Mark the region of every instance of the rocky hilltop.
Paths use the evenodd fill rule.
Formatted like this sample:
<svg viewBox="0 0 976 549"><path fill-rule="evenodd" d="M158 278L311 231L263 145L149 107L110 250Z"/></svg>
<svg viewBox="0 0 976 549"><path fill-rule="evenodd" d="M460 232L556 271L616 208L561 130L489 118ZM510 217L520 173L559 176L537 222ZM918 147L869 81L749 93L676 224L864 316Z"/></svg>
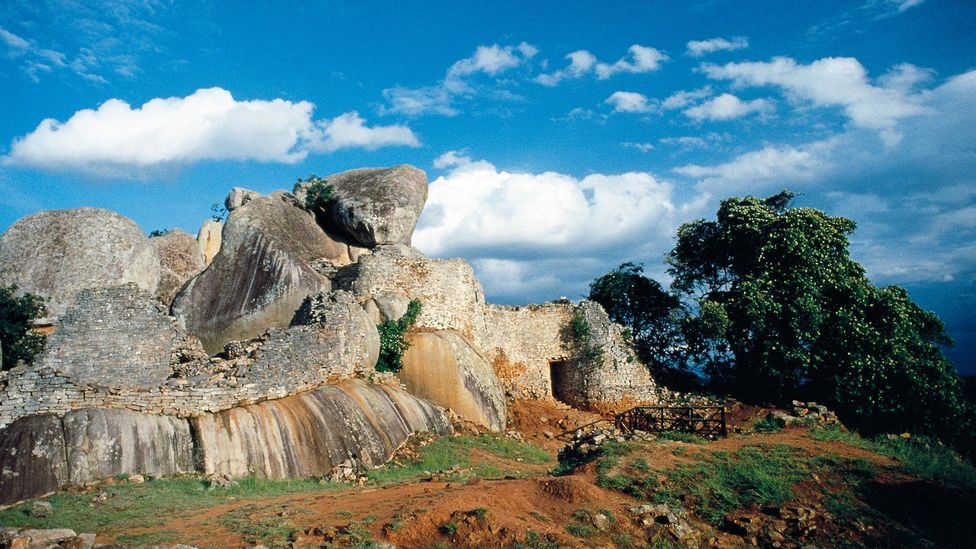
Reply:
<svg viewBox="0 0 976 549"><path fill-rule="evenodd" d="M120 474L167 475L193 471L233 476L255 475L272 478L322 476L349 460L361 468L381 465L414 432L450 433L449 411L493 431L504 430L509 398L555 399L582 409L601 410L660 399L661 393L617 326L596 303L563 301L517 307L489 305L470 265L461 259L429 259L409 243L427 196L427 175L415 167L403 165L390 168L353 170L325 178L331 196L312 208L308 183L266 195L235 187L225 200L229 216L223 225L208 220L196 238L179 230L148 239L133 222L113 212L92 208L40 212L15 222L0 238L0 282L46 298L48 316L37 327L48 334L45 350L33 361L0 373L0 505L30 498L70 485ZM377 326L401 319L415 300L422 307L408 334L402 369L395 373L375 371L382 344ZM586 334L572 332L581 321L589 327Z"/></svg>

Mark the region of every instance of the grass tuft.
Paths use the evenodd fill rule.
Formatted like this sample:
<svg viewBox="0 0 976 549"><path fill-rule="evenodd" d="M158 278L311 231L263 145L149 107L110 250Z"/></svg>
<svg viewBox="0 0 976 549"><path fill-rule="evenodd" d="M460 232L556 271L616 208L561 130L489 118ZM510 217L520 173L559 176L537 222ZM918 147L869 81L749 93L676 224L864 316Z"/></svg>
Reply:
<svg viewBox="0 0 976 549"><path fill-rule="evenodd" d="M867 439L854 432L846 431L836 426L829 428L812 430L811 437L823 441L840 441L852 446L897 459L905 471L921 478L961 488L972 489L976 488L976 468L950 449L936 442L923 438L902 439L898 438L893 440L886 438Z"/></svg>

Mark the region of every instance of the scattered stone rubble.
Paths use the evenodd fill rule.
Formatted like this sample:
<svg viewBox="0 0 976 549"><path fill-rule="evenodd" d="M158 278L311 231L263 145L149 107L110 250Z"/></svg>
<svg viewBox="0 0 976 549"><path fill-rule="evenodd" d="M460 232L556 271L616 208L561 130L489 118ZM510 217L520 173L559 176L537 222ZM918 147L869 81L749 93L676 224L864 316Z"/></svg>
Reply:
<svg viewBox="0 0 976 549"><path fill-rule="evenodd" d="M826 406L812 402L805 402L794 400L792 402L792 414L779 410L771 411L768 416L782 426L801 425L807 425L814 424L825 427L840 425L840 421L837 417L835 412L829 410Z"/></svg>
<svg viewBox="0 0 976 549"><path fill-rule="evenodd" d="M66 529L24 529L0 527L0 548L11 549L54 549L58 548L71 549L92 549L95 545L96 534L90 533L77 534L74 530Z"/></svg>

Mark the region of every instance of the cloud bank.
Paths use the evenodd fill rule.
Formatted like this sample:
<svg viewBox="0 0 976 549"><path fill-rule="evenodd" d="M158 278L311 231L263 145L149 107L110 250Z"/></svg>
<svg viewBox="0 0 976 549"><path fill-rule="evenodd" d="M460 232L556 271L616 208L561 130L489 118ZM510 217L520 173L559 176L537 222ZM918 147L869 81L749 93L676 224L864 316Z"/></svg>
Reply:
<svg viewBox="0 0 976 549"><path fill-rule="evenodd" d="M296 163L312 152L329 152L352 147L371 149L387 146L419 146L419 139L407 126L397 125L371 127L355 112L346 113L329 120L313 120L314 105L308 101L266 100L235 100L229 91L219 88L201 89L186 97L155 98L136 108L119 99L110 99L97 108L78 111L63 123L53 119L44 119L34 131L13 141L9 153L2 159L4 164L60 171L73 170L106 174L169 164L185 164L207 160L253 160L263 162Z"/></svg>

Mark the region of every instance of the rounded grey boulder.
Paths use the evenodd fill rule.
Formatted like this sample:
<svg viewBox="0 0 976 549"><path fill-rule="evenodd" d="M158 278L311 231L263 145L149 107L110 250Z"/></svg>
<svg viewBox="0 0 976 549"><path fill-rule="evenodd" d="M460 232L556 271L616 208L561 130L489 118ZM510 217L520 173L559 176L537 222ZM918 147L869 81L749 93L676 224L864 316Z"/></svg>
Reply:
<svg viewBox="0 0 976 549"><path fill-rule="evenodd" d="M283 328L289 325L295 313L307 296L331 289L331 282L312 267L311 261L322 258L331 259L348 256L348 246L331 240L316 223L313 217L291 194L279 191L267 196L253 199L232 211L223 230L221 248L208 268L187 283L172 301L172 313L189 332L199 338L208 352L214 353L222 349L227 342L256 336L273 327Z"/></svg>
<svg viewBox="0 0 976 549"><path fill-rule="evenodd" d="M161 260L161 273L160 280L156 295L160 302L168 306L172 301L176 294L187 281L201 272L206 266L204 254L194 237L181 229L174 229L161 236L150 238L151 242L156 248Z"/></svg>
<svg viewBox="0 0 976 549"><path fill-rule="evenodd" d="M64 312L72 302L76 293L83 289L123 285L130 282L151 293L155 293L160 279L160 258L150 240L136 224L120 214L102 209L86 207L76 209L42 211L20 219L0 236L0 285L16 284L20 290L45 297L49 315L57 316Z"/></svg>
<svg viewBox="0 0 976 549"><path fill-rule="evenodd" d="M418 219L427 199L428 187L426 174L418 168L404 164L388 168L368 168L352 170L326 177L327 184L334 186L334 194L327 207L325 222L329 224L327 228L341 231L360 245L369 248L385 244L409 244ZM297 194L303 200L305 188L301 188Z"/></svg>

